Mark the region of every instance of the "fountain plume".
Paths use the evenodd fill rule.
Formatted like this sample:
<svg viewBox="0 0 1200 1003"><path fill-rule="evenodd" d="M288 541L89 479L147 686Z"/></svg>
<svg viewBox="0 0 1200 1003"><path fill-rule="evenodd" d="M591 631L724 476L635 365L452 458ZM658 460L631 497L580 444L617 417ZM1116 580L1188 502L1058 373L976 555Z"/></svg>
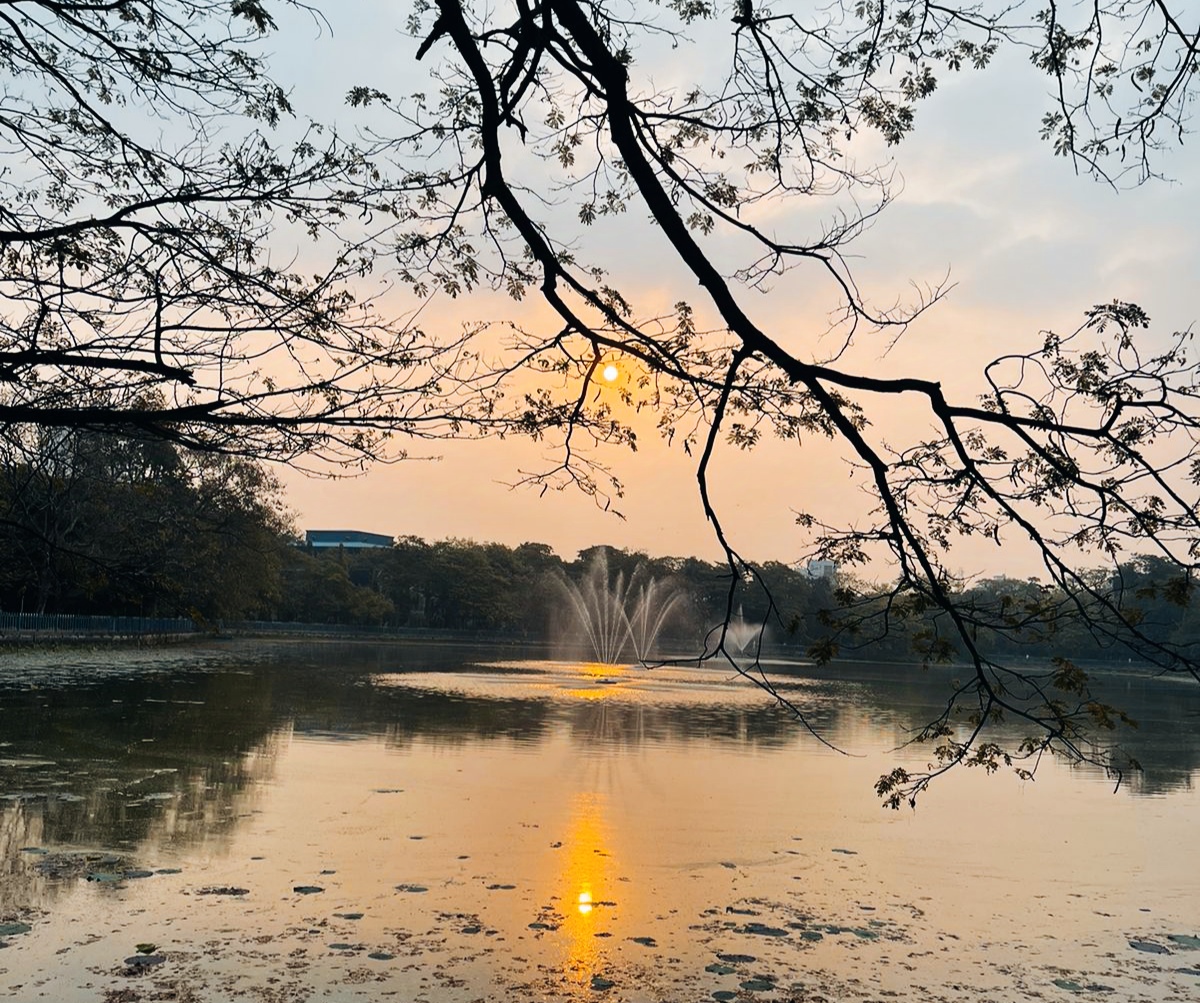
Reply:
<svg viewBox="0 0 1200 1003"><path fill-rule="evenodd" d="M569 601L575 622L597 661L608 664L619 664L626 660L628 652L636 662L645 663L649 659L658 637L670 614L680 599L680 592L649 576L640 565L627 579L622 571L611 580L606 552L601 551L596 554L582 579L576 583L561 575L559 583Z"/></svg>

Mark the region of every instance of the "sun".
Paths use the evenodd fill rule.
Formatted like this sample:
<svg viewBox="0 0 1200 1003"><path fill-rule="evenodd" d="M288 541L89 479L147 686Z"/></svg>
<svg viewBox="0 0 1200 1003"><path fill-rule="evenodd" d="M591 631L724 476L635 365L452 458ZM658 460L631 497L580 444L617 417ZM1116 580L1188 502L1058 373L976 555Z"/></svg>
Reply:
<svg viewBox="0 0 1200 1003"><path fill-rule="evenodd" d="M612 382L616 380L619 375L619 371L616 365L610 363L603 368L602 375L605 381Z"/></svg>

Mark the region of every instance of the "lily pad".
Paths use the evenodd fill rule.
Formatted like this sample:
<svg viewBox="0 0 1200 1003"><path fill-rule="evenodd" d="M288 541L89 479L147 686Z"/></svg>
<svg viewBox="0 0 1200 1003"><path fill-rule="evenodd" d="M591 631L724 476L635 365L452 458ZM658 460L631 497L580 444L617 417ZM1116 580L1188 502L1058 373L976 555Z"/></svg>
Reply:
<svg viewBox="0 0 1200 1003"><path fill-rule="evenodd" d="M712 993L712 998L722 1003L728 1003L728 1002L736 999L738 993L726 990L717 990Z"/></svg>
<svg viewBox="0 0 1200 1003"><path fill-rule="evenodd" d="M812 930L805 930L800 935L802 940L813 942L824 940L824 934L818 931Z"/></svg>
<svg viewBox="0 0 1200 1003"><path fill-rule="evenodd" d="M631 941L640 945L648 947L658 946L655 938L648 936L637 936L629 938Z"/></svg>
<svg viewBox="0 0 1200 1003"><path fill-rule="evenodd" d="M148 954L142 954L129 957L123 960L126 966L137 968L146 968L156 966L166 962L166 957L162 955Z"/></svg>
<svg viewBox="0 0 1200 1003"><path fill-rule="evenodd" d="M1178 946L1185 949L1200 949L1200 938L1193 935L1172 934L1174 935L1168 935L1167 939Z"/></svg>
<svg viewBox="0 0 1200 1003"><path fill-rule="evenodd" d="M551 931L559 929L556 925L547 923L542 921L534 921L527 925L529 929L538 930Z"/></svg>
<svg viewBox="0 0 1200 1003"><path fill-rule="evenodd" d="M182 873L182 868L167 867L169 868L158 868L155 873L159 875L170 875Z"/></svg>
<svg viewBox="0 0 1200 1003"><path fill-rule="evenodd" d="M127 879L142 879L149 878L154 876L154 872L149 870L137 869L128 870L123 873L123 877Z"/></svg>
<svg viewBox="0 0 1200 1003"><path fill-rule="evenodd" d="M726 975L733 974L737 971L733 966L719 962L715 962L705 966L704 970L709 973L719 975Z"/></svg>
<svg viewBox="0 0 1200 1003"><path fill-rule="evenodd" d="M368 953L367 957L372 960L381 961L388 961L393 960L395 956L385 951L376 951Z"/></svg>
<svg viewBox="0 0 1200 1003"><path fill-rule="evenodd" d="M513 884L501 884L498 883L494 884L490 884L486 886L486 890L513 890L517 887Z"/></svg>
<svg viewBox="0 0 1200 1003"><path fill-rule="evenodd" d="M325 890L322 886L309 885L301 885L293 887L293 892L306 895L321 893Z"/></svg>
<svg viewBox="0 0 1200 1003"><path fill-rule="evenodd" d="M850 931L857 937L866 940L873 940L878 939L879 935L876 931L863 928L854 928Z"/></svg>
<svg viewBox="0 0 1200 1003"><path fill-rule="evenodd" d="M346 920L357 920L362 919L364 914L360 912L345 912L341 913L333 913L334 917Z"/></svg>
<svg viewBox="0 0 1200 1003"><path fill-rule="evenodd" d="M0 935L5 937L27 933L33 928L29 924L17 921L0 924Z"/></svg>
<svg viewBox="0 0 1200 1003"><path fill-rule="evenodd" d="M411 893L416 894L428 892L428 887L417 884L409 884L406 883L395 886L395 890L406 893Z"/></svg>
<svg viewBox="0 0 1200 1003"><path fill-rule="evenodd" d="M602 975L594 974L590 981L590 988L595 991L602 991L612 988L616 983Z"/></svg>
<svg viewBox="0 0 1200 1003"><path fill-rule="evenodd" d="M19 852L38 855L45 855L49 853L47 849L40 847L29 846L25 847L21 847Z"/></svg>
<svg viewBox="0 0 1200 1003"><path fill-rule="evenodd" d="M336 943L332 943L328 945L331 950L342 951L353 950L355 946L348 943L338 942Z"/></svg>
<svg viewBox="0 0 1200 1003"><path fill-rule="evenodd" d="M472 924L464 927L459 931L463 934L470 935L479 934L481 931L481 926Z"/></svg>
<svg viewBox="0 0 1200 1003"><path fill-rule="evenodd" d="M742 932L748 934L769 937L784 937L788 936L788 931L782 928L774 927L758 922L751 922L742 928Z"/></svg>
<svg viewBox="0 0 1200 1003"><path fill-rule="evenodd" d="M1196 977L1200 977L1200 969L1186 968L1181 967L1175 970L1177 973Z"/></svg>
<svg viewBox="0 0 1200 1003"><path fill-rule="evenodd" d="M114 884L118 883L124 879L124 875L108 872L92 872L87 875L87 881L109 884Z"/></svg>
<svg viewBox="0 0 1200 1003"><path fill-rule="evenodd" d="M1081 984L1073 980L1064 978L1058 978L1053 980L1053 984L1058 987L1073 992L1081 992L1085 989Z"/></svg>
<svg viewBox="0 0 1200 1003"><path fill-rule="evenodd" d="M1168 954L1172 953L1164 946L1150 941L1131 940L1128 942L1130 947L1136 950L1148 953L1159 954Z"/></svg>
<svg viewBox="0 0 1200 1003"><path fill-rule="evenodd" d="M753 978L740 983L740 987L744 990L754 992L769 991L775 988L774 982L759 978Z"/></svg>
<svg viewBox="0 0 1200 1003"><path fill-rule="evenodd" d="M718 953L718 959L729 964L750 964L757 960L755 956L746 954L730 953Z"/></svg>

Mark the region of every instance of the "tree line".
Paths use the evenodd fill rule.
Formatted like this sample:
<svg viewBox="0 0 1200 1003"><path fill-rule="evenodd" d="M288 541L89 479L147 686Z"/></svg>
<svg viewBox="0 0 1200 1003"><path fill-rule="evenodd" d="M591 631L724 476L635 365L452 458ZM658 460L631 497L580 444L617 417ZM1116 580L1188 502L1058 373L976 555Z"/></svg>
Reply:
<svg viewBox="0 0 1200 1003"><path fill-rule="evenodd" d="M278 481L253 460L191 451L158 438L24 427L0 436L0 608L9 611L193 617L202 624L255 620L475 632L540 640L571 633L570 612L563 583L581 581L601 554L606 558L613 583L639 573L681 596L662 635L674 651L685 654L715 648L720 625L729 619L747 635L761 625L766 646L824 659L846 657L948 662L964 657L940 606L897 600L893 583L868 581L843 572L838 578L814 577L803 564L769 560L735 579L726 563L589 546L568 561L543 542L526 542L516 546L459 539L433 541L401 534L391 548L313 550L298 535ZM1050 584L1000 575L958 585L955 602L973 614L975 646L996 659L1126 660L1134 656L1107 632L1099 609L1072 618L1068 608L1081 600ZM1116 574L1096 569L1092 589L1158 641L1186 647L1200 642L1200 605L1188 580L1163 558L1137 555L1119 564Z"/></svg>

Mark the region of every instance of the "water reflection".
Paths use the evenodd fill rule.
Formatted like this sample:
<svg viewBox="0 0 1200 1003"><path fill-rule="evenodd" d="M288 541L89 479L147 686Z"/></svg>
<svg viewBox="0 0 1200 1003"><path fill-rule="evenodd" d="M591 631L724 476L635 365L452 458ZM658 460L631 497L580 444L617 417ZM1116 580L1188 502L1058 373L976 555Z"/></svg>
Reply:
<svg viewBox="0 0 1200 1003"><path fill-rule="evenodd" d="M613 876L616 863L611 854L604 798L596 792L580 792L573 797L566 836L563 841L563 868L559 883L562 898L566 904L563 926L566 935L564 972L574 982L585 983L598 968L600 935L607 937L605 910L613 908Z"/></svg>
<svg viewBox="0 0 1200 1003"><path fill-rule="evenodd" d="M916 814L881 812L869 792L884 750L896 746L938 706L952 674L882 666L773 666L780 686L831 741L870 760L837 756L808 738L789 716L744 682L711 671L614 669L457 650L384 645L272 647L195 672L179 664L133 678L1 687L0 913L37 905L51 914L3 956L10 971L56 971L62 985L81 985L146 939L163 939L177 978L204 980L223 964L230 982L194 999L231 999L251 959L267 988L286 977L310 995L342 999L597 998L597 974L615 979L612 1002L731 994L763 973L785 986L820 971L806 998L860 998L864 984L921 998L960 999L947 985L1004 985L1003 999L1042 996L1064 970L1064 951L1093 970L1080 984L1124 979L1112 957L1130 939L1184 934L1198 889L1188 854L1200 804L1188 794L1200 758L1195 691L1134 676L1110 676L1104 683L1144 727L1128 737L1148 771L1129 796L1108 797L1107 788L1053 764L1036 786L959 773ZM183 873L109 886L48 875L37 860L82 849ZM1120 990L1165 985L1174 974L1132 968ZM241 887L246 897L201 896L208 885ZM754 962L713 963L719 952ZM119 980L86 991L121 991Z"/></svg>

